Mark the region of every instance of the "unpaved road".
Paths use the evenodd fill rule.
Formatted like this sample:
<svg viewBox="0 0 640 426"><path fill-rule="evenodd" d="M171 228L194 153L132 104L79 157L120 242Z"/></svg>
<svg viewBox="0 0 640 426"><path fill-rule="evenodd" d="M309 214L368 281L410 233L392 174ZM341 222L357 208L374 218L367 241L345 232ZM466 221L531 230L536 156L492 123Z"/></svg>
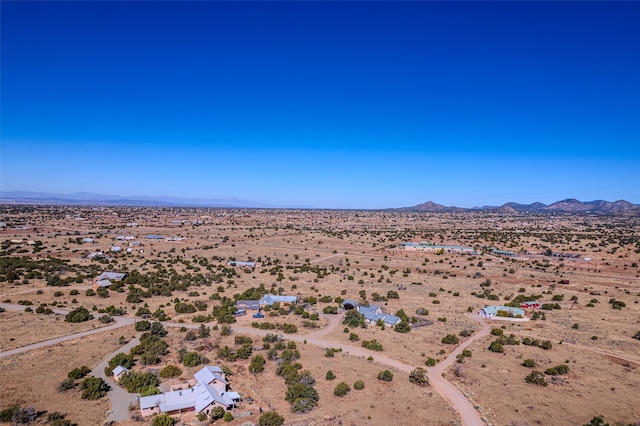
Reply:
<svg viewBox="0 0 640 426"><path fill-rule="evenodd" d="M478 412L470 402L465 398L464 394L444 377L443 373L455 362L458 355L476 340L489 335L490 329L478 315L468 315L479 323L481 329L457 348L443 361L436 366L427 369L430 385L447 400L458 414L463 425L470 426L480 426L485 424ZM375 362L409 373L414 370L414 366L358 346L323 340L320 338L329 333L341 323L341 316L333 315L323 315L330 320L328 326L317 332L306 335L286 335L288 339L327 348L340 348L344 353L365 358L373 356ZM247 327L233 326L233 330L238 332L255 334L265 336L269 331Z"/></svg>
<svg viewBox="0 0 640 426"><path fill-rule="evenodd" d="M119 353L128 353L132 348L140 343L139 337L137 337L104 358L102 362L91 371L91 375L102 378L112 387L108 393L111 403L111 410L108 412L107 421L121 422L130 419L129 406L136 403L140 394L129 393L124 389L115 383L112 376L105 376L104 370L110 360Z"/></svg>
<svg viewBox="0 0 640 426"><path fill-rule="evenodd" d="M103 332L120 328L125 326L134 324L135 319L127 317L118 317L114 317L115 322L112 324L107 326L81 332L71 334L36 343L5 351L0 352L0 358L2 358L32 350L49 346L83 337L84 337ZM25 307L20 305L5 304L1 302L0 306L6 309L24 311ZM54 313L59 314L66 315L68 311L53 309Z"/></svg>
<svg viewBox="0 0 640 426"><path fill-rule="evenodd" d="M490 329L486 323L476 314L467 315L478 322L481 328L479 332L474 333L471 337L456 348L446 359L435 366L428 369L430 382L433 387L454 407L460 416L464 425L482 425L484 424L479 413L469 401L465 398L464 394L443 376L444 372L456 362L456 358L460 353L477 340L490 334Z"/></svg>
<svg viewBox="0 0 640 426"><path fill-rule="evenodd" d="M476 340L489 334L489 327L476 315L468 315L480 324L481 329L457 348L443 361L436 366L427 369L431 386L447 400L458 414L463 425L472 426L479 426L484 424L478 412L457 388L442 376L443 372L453 364L457 355ZM287 335L287 339L314 345L325 348L340 348L344 353L365 358L373 355L375 362L409 373L416 367L414 366L358 346L325 340L321 339L341 324L341 315L321 315L328 320L328 325L322 329L307 335ZM113 382L112 378L105 376L103 371L109 360L119 352L126 352L138 343L139 339L134 339L126 345L105 357L101 363L93 369L92 374L105 380L111 385L112 389L108 395L111 401L112 407L107 420L123 421L129 418L129 405L137 400L137 395L128 393ZM135 319L126 317L115 317L116 322L109 326L65 336L25 346L0 353L0 358L103 332L134 324ZM236 325L232 327L234 331L262 336L272 332L268 330L262 330L250 327ZM198 328L200 324L181 324L165 322L164 326L177 327ZM0 304L4 309L23 310L23 306L18 305ZM57 311L57 313L66 314L66 311Z"/></svg>

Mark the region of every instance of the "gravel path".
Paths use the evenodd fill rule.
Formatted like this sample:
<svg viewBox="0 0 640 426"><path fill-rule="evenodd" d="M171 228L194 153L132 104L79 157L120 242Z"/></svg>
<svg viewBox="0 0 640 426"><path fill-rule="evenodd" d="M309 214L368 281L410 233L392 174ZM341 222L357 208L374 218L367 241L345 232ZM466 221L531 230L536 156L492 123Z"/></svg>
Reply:
<svg viewBox="0 0 640 426"><path fill-rule="evenodd" d="M140 343L139 337L137 337L104 358L102 362L91 371L91 375L102 378L111 386L111 390L107 394L111 402L111 409L107 414L107 421L122 422L130 418L129 409L130 404L136 404L139 394L129 393L124 389L115 383L112 376L105 377L104 370L110 360L119 353L128 353L132 348Z"/></svg>

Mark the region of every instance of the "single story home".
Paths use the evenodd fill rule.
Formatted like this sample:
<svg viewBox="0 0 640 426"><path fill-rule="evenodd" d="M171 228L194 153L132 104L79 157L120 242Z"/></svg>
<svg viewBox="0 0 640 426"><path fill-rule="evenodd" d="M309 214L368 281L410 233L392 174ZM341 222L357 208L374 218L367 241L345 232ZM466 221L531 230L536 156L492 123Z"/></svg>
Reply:
<svg viewBox="0 0 640 426"><path fill-rule="evenodd" d="M90 259L96 259L103 258L105 254L99 251L97 252L93 252L87 255L87 258Z"/></svg>
<svg viewBox="0 0 640 426"><path fill-rule="evenodd" d="M479 314L484 317L490 319L498 317L515 318L524 318L525 312L523 309L514 307L504 306L486 306L480 310Z"/></svg>
<svg viewBox="0 0 640 426"><path fill-rule="evenodd" d="M236 406L242 400L238 392L227 391L228 383L222 370L216 366L205 366L194 375L197 383L194 387L172 391L157 395L139 397L141 415L145 417L155 414L165 413L170 415L193 411L208 414L217 406L222 406L226 411Z"/></svg>
<svg viewBox="0 0 640 426"><path fill-rule="evenodd" d="M105 279L97 281L96 281L92 287L95 291L98 288L102 287L107 288L111 286L112 284L113 283L109 280Z"/></svg>
<svg viewBox="0 0 640 426"><path fill-rule="evenodd" d="M245 313L253 314L259 312L261 307L259 301L255 300L238 300L235 305L236 311L245 311Z"/></svg>
<svg viewBox="0 0 640 426"><path fill-rule="evenodd" d="M119 281L123 280L126 276L127 274L125 273L109 272L104 272L98 276L94 278L94 281L104 280Z"/></svg>
<svg viewBox="0 0 640 426"><path fill-rule="evenodd" d="M395 315L389 314L384 313L380 307L376 305L372 305L368 306L358 306L357 308L358 312L364 315L365 322L371 324L376 324L380 320L387 326L393 327L401 322L401 318Z"/></svg>
<svg viewBox="0 0 640 426"><path fill-rule="evenodd" d="M267 294L258 302L262 306L270 306L277 302L282 303L297 304L298 298L297 296L285 296Z"/></svg>
<svg viewBox="0 0 640 426"><path fill-rule="evenodd" d="M243 269L247 270L253 270L256 266L256 262L242 261L228 261L227 264L228 266L245 268Z"/></svg>

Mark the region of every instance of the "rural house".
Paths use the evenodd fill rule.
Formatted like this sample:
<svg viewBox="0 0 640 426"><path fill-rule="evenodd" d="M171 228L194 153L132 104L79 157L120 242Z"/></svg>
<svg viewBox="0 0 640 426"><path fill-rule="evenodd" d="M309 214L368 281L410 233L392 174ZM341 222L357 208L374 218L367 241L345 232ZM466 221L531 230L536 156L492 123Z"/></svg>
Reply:
<svg viewBox="0 0 640 426"><path fill-rule="evenodd" d="M372 305L368 306L358 306L357 308L358 312L365 316L365 322L371 324L376 324L380 320L387 326L393 327L401 322L401 318L395 315L389 314L384 313L380 307L376 305Z"/></svg>
<svg viewBox="0 0 640 426"><path fill-rule="evenodd" d="M514 307L504 306L486 306L481 309L479 313L482 317L492 319L499 317L508 318L524 318L525 312L523 309Z"/></svg>
<svg viewBox="0 0 640 426"><path fill-rule="evenodd" d="M216 366L206 366L193 375L198 383L192 388L171 391L166 393L139 398L141 415L145 417L155 414L165 413L170 415L193 411L209 414L217 405L227 410L234 407L242 400L238 392L227 391L228 383L222 370Z"/></svg>

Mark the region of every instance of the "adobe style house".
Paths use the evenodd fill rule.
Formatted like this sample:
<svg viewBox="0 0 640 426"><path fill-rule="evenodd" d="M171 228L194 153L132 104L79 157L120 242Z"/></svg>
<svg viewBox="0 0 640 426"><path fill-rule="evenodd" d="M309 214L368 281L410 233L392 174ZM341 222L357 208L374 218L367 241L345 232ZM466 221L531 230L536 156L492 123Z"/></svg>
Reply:
<svg viewBox="0 0 640 426"><path fill-rule="evenodd" d="M197 385L186 389L180 389L157 395L139 397L141 415L144 417L164 413L171 415L192 411L209 414L217 405L227 410L233 408L242 400L238 392L227 391L228 383L222 370L216 366L205 366L194 375Z"/></svg>

